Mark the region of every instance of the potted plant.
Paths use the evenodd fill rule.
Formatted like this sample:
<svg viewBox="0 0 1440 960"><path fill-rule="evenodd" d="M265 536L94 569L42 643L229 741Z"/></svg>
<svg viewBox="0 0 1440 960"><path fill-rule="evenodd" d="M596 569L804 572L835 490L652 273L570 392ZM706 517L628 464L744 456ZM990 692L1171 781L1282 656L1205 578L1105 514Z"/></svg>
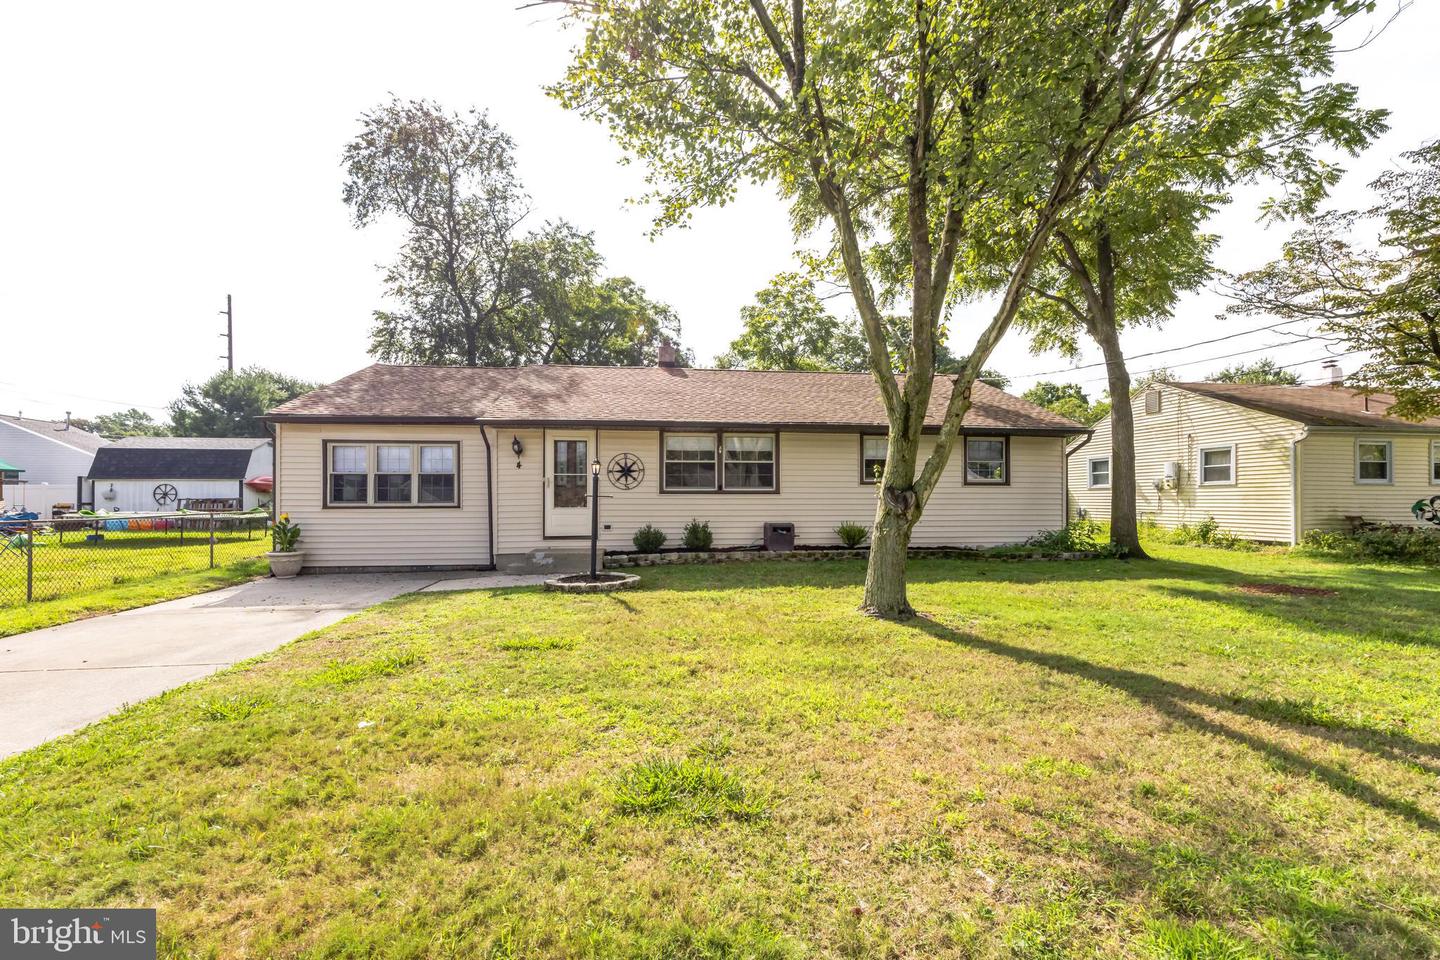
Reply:
<svg viewBox="0 0 1440 960"><path fill-rule="evenodd" d="M272 527L272 551L267 554L272 577L283 579L295 578L302 568L304 552L296 549L302 531L299 525L291 521L288 514L281 514Z"/></svg>

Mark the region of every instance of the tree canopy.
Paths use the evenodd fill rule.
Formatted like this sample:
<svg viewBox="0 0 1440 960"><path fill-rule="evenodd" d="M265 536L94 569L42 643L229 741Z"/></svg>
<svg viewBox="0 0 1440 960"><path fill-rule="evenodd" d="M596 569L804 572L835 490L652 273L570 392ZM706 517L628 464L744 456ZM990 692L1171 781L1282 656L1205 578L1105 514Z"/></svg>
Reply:
<svg viewBox="0 0 1440 960"><path fill-rule="evenodd" d="M200 384L186 384L182 389L182 396L170 404L173 433L178 436L211 437L264 437L269 435L265 424L257 419L268 410L316 388L318 384L310 383L256 366L251 366L235 372L221 371Z"/></svg>
<svg viewBox="0 0 1440 960"><path fill-rule="evenodd" d="M1110 412L1110 401L1104 398L1091 402L1083 388L1077 384L1059 384L1048 381L1040 381L1023 393L1022 398L1084 425L1093 425Z"/></svg>
<svg viewBox="0 0 1440 960"><path fill-rule="evenodd" d="M1348 381L1364 390L1393 393L1398 399L1389 412L1413 421L1440 414L1440 140L1403 155L1407 166L1385 172L1370 184L1378 199L1369 209L1321 212L1286 242L1281 259L1235 278L1232 291L1237 299L1236 311L1319 321L1319 329L1337 336L1353 350L1369 352L1370 358ZM1351 238L1367 227L1379 230L1378 248L1358 244Z"/></svg>
<svg viewBox="0 0 1440 960"><path fill-rule="evenodd" d="M343 195L358 228L392 216L405 224L406 236L398 257L383 273L387 296L397 307L374 312L370 352L383 361L478 366L532 363L631 364L653 362L662 338L678 343L680 323L671 308L651 300L632 279L602 277L604 261L595 248L593 235L563 221L546 223L531 231L521 230L532 209L513 163L513 141L481 112L453 113L430 101L394 99L362 117L362 132L344 149L346 180Z"/></svg>
<svg viewBox="0 0 1440 960"><path fill-rule="evenodd" d="M1297 385L1301 383L1301 377L1292 370L1284 368L1271 358L1262 358L1249 364L1237 364L1210 375L1205 379L1214 382L1244 384L1273 385Z"/></svg>
<svg viewBox="0 0 1440 960"><path fill-rule="evenodd" d="M150 414L137 408L107 414L100 414L88 419L75 419L73 423L81 428L108 438L116 438L134 436L169 436L171 428L169 424L158 421Z"/></svg>

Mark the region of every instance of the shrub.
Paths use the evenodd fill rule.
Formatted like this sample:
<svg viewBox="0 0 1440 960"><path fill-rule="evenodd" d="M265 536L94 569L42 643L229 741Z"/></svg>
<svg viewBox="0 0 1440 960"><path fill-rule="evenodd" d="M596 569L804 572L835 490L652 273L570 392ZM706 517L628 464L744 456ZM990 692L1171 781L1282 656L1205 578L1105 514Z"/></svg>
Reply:
<svg viewBox="0 0 1440 960"><path fill-rule="evenodd" d="M847 521L842 523L834 529L834 533L841 541L845 547L852 549L859 547L869 535L869 529L861 525Z"/></svg>
<svg viewBox="0 0 1440 960"><path fill-rule="evenodd" d="M653 553L659 550L667 540L667 535L657 527L649 523L637 530L632 539L637 550L642 553Z"/></svg>
<svg viewBox="0 0 1440 960"><path fill-rule="evenodd" d="M1169 532L1158 527L1151 529L1149 535L1165 542L1183 545L1195 545L1226 549L1243 549L1254 545L1235 534L1222 529L1212 515L1194 524L1183 523Z"/></svg>
<svg viewBox="0 0 1440 960"><path fill-rule="evenodd" d="M684 546L688 549L698 551L708 550L713 542L713 535L708 522L702 522L697 519L693 519L685 525L682 538Z"/></svg>
<svg viewBox="0 0 1440 960"><path fill-rule="evenodd" d="M1333 533L1315 530L1307 531L1302 537L1301 544L1302 550L1355 561L1401 562L1440 565L1440 534L1420 528L1388 525L1349 533Z"/></svg>
<svg viewBox="0 0 1440 960"><path fill-rule="evenodd" d="M1102 548L1103 527L1099 522L1089 517L1079 517L1063 528L1042 531L1024 541L1026 546L1039 548L1047 552L1063 553L1096 551Z"/></svg>

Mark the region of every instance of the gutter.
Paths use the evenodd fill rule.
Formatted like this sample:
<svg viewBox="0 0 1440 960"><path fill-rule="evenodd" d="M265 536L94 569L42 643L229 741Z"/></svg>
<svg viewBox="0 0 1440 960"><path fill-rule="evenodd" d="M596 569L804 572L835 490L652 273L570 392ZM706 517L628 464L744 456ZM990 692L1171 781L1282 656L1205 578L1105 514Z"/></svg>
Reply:
<svg viewBox="0 0 1440 960"><path fill-rule="evenodd" d="M487 550L489 557L489 568L493 570L496 564L494 506L495 498L493 470L493 453L484 421L477 420L486 451L487 505Z"/></svg>

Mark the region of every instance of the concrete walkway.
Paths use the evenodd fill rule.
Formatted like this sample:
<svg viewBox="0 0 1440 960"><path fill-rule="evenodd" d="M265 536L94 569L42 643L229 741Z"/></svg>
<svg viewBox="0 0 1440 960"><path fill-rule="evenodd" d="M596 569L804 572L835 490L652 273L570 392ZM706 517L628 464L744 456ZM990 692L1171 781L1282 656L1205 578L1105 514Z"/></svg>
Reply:
<svg viewBox="0 0 1440 960"><path fill-rule="evenodd" d="M11 755L87 725L128 704L135 703L257 655L395 596L425 589L484 589L540 582L542 577L469 576L443 579L437 574L306 575L292 580L264 579L230 588L0 639L0 757Z"/></svg>

